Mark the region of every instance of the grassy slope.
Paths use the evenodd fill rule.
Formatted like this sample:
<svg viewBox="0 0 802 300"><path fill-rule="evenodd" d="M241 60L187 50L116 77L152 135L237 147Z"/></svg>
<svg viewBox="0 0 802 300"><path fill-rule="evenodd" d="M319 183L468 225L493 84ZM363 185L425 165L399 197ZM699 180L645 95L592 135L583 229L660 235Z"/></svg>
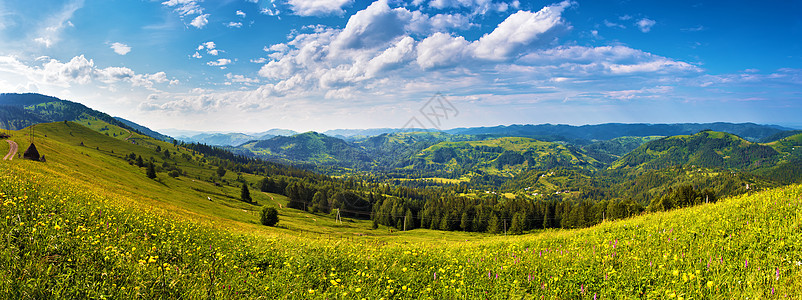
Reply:
<svg viewBox="0 0 802 300"><path fill-rule="evenodd" d="M40 151L49 157L47 164L25 161L2 162L0 229L5 242L0 247L0 295L4 298L142 297L147 298L169 297L204 298L213 293L218 298L389 298L412 299L537 297L556 298L622 298L630 296L658 299L675 297L692 298L799 298L798 291L802 286L802 212L802 186L793 186L725 200L719 203L614 222L576 231L550 231L511 237L417 230L387 235L384 230L369 230L365 221L336 225L324 218L282 208L280 229L253 225L246 216L210 217L214 225L206 225L206 216L236 213L225 205L203 206L194 202L189 179L162 178L164 185L144 178L142 171L92 147L124 147L127 143L72 127L50 129L49 137L62 136L58 130L86 134L85 148L71 140L39 139ZM148 152L133 144L131 149L114 148L116 153Z"/></svg>

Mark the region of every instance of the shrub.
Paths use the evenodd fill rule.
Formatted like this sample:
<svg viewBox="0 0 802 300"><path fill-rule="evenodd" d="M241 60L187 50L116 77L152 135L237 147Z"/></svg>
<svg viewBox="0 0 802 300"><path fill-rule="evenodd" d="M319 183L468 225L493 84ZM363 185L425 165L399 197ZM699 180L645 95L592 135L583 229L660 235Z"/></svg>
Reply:
<svg viewBox="0 0 802 300"><path fill-rule="evenodd" d="M260 217L261 224L268 226L273 226L278 223L279 219L278 217L278 213L276 209L272 207L264 207L261 212L261 219Z"/></svg>

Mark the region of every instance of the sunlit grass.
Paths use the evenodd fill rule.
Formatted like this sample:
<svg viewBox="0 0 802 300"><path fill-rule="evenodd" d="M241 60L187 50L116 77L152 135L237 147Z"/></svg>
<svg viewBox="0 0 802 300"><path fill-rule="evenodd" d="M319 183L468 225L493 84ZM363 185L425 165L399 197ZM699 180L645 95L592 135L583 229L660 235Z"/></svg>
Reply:
<svg viewBox="0 0 802 300"><path fill-rule="evenodd" d="M90 298L363 299L435 299L486 298L604 299L617 298L673 299L798 298L802 284L802 185L791 186L723 200L717 203L607 223L580 230L547 230L516 236L422 230L399 232L383 227L372 231L369 221L345 219L341 225L330 215L313 214L286 208L287 197L252 190L258 206L231 199L239 193L237 186L217 185L192 177L213 173L215 169L200 167L188 176L171 178L159 173L158 181L147 179L142 170L116 157L131 152L157 156L156 151L62 125L41 129L37 146L49 158L47 163L18 160L0 163L0 236L4 237L0 249L0 298ZM256 211L265 204L279 208L280 220L277 227L259 226ZM82 147L68 134L72 130L73 136L84 136ZM209 202L206 197L212 193L222 195ZM224 179L233 181L237 174L229 172ZM260 178L242 174L253 184ZM173 145L152 141L164 148Z"/></svg>

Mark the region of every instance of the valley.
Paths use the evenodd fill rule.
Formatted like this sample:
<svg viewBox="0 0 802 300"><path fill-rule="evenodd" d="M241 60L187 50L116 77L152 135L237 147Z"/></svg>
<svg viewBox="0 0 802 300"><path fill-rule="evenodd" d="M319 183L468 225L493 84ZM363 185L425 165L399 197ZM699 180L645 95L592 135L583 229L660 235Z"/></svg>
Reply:
<svg viewBox="0 0 802 300"><path fill-rule="evenodd" d="M396 298L435 299L468 297L507 298L715 298L720 297L793 298L802 281L799 208L802 203L800 134L780 135L757 143L726 132L706 130L687 135L618 137L579 144L522 137L418 132L385 133L371 137L346 140L315 133L280 136L235 147L219 147L148 136L144 127L112 122L113 118L80 112L73 120L38 123L19 130L4 130L23 152L31 138L46 161L17 159L2 162L0 228L7 240L0 253L2 289L0 293L11 298L242 298L328 299ZM275 207L280 218L276 226L260 225L260 212ZM57 107L44 103L27 108L48 107L48 115L61 114ZM242 198L242 189L251 190L248 199Z"/></svg>

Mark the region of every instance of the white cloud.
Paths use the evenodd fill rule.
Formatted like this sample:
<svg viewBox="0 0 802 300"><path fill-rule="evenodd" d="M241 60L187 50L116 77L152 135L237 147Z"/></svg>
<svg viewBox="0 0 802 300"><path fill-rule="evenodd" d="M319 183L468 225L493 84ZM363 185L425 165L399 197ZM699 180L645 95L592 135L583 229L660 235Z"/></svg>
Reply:
<svg viewBox="0 0 802 300"><path fill-rule="evenodd" d="M470 17L462 14L439 14L432 16L424 14L419 11L410 12L405 9L396 9L397 13L403 16L404 19L409 19L409 23L406 27L408 31L421 34L430 34L436 32L448 32L454 29L468 29L478 25L471 22Z"/></svg>
<svg viewBox="0 0 802 300"><path fill-rule="evenodd" d="M644 19L639 20L636 24L640 30L644 33L646 33L650 31L652 27L656 24L656 21L646 18L642 18Z"/></svg>
<svg viewBox="0 0 802 300"><path fill-rule="evenodd" d="M191 56L197 58L202 58L199 52L197 51L201 51L206 50L206 53L215 56L219 55L220 52L226 52L216 48L217 46L215 42L212 41L206 42L200 44L196 49L197 50L194 55Z"/></svg>
<svg viewBox="0 0 802 300"><path fill-rule="evenodd" d="M212 66L216 66L222 68L220 69L224 69L226 68L225 66L229 65L232 61L229 59L218 59L215 61L211 61L207 62L207 65Z"/></svg>
<svg viewBox="0 0 802 300"><path fill-rule="evenodd" d="M478 57L493 60L501 60L506 59L515 54L522 48L542 40L543 35L564 25L561 14L564 9L572 5L572 2L564 1L559 4L546 7L535 13L524 11L520 11L510 16L497 26L492 32L481 37L478 41L473 43L475 47L475 55Z"/></svg>
<svg viewBox="0 0 802 300"><path fill-rule="evenodd" d="M238 16L241 17L246 17L246 13L242 12L244 11L238 10L234 13Z"/></svg>
<svg viewBox="0 0 802 300"><path fill-rule="evenodd" d="M369 78L376 77L380 73L399 66L410 59L414 51L414 39L408 36L406 36L393 46L387 49L377 56L368 61L366 68L365 75Z"/></svg>
<svg viewBox="0 0 802 300"><path fill-rule="evenodd" d="M36 31L36 36L33 41L47 48L49 48L53 46L61 40L61 35L63 30L68 27L75 27L69 20L75 12L82 7L84 3L83 0L76 0L68 3L57 13L55 15L51 16L42 22L43 26Z"/></svg>
<svg viewBox="0 0 802 300"><path fill-rule="evenodd" d="M341 15L346 11L342 10L344 6L352 4L354 0L289 0L288 3L295 14L302 16L316 16L337 15Z"/></svg>
<svg viewBox="0 0 802 300"><path fill-rule="evenodd" d="M518 8L520 4L519 1L514 1L509 4L505 2L494 2L490 0L433 0L429 2L429 7L440 9L457 8L467 8L471 10L473 14L484 14L490 11L495 11L502 12L506 11L511 7Z"/></svg>
<svg viewBox="0 0 802 300"><path fill-rule="evenodd" d="M193 21L189 24L195 27L200 29L204 27L208 24L208 19L209 14L202 14L193 19Z"/></svg>
<svg viewBox="0 0 802 300"><path fill-rule="evenodd" d="M423 70L442 67L453 66L461 62L465 62L465 58L469 42L460 36L455 37L450 34L438 32L420 42L417 48L417 55L416 62Z"/></svg>
<svg viewBox="0 0 802 300"><path fill-rule="evenodd" d="M228 73L225 75L228 80L228 82L233 83L240 83L245 85L249 85L259 83L259 79L253 78L249 78L243 75L234 74L230 73Z"/></svg>
<svg viewBox="0 0 802 300"><path fill-rule="evenodd" d="M170 0L168 1L162 2L162 6L163 5L170 7L174 7L174 10L180 14L181 16L185 16L198 14L202 14L203 10L198 4L198 1L194 0Z"/></svg>
<svg viewBox="0 0 802 300"><path fill-rule="evenodd" d="M116 53L120 55L125 55L131 51L131 47L125 44L117 42L114 43L110 45L111 49Z"/></svg>
<svg viewBox="0 0 802 300"><path fill-rule="evenodd" d="M229 22L229 23L225 25L230 28L241 28L243 24L240 22Z"/></svg>
<svg viewBox="0 0 802 300"><path fill-rule="evenodd" d="M13 80L30 82L42 87L48 86L52 87L69 88L75 85L88 86L94 83L102 83L101 87L110 87L119 82L129 82L134 87L141 87L152 88L155 83L163 83L169 80L165 72L150 74L138 74L126 67L114 67L100 68L96 66L93 60L87 58L83 55L73 57L67 62L63 62L53 59L45 59L40 66L29 66L13 57L5 56L0 56L0 73L8 77L0 76L0 82Z"/></svg>
<svg viewBox="0 0 802 300"><path fill-rule="evenodd" d="M627 27L624 25L609 21L605 19L603 22L606 27L614 27L623 29Z"/></svg>
<svg viewBox="0 0 802 300"><path fill-rule="evenodd" d="M280 14L280 12L278 9L274 9L264 8L260 10L260 13L265 15L272 16L276 16Z"/></svg>
<svg viewBox="0 0 802 300"><path fill-rule="evenodd" d="M538 51L526 55L517 60L518 64L533 66L549 66L550 72L563 76L583 76L622 75L640 73L670 74L697 73L702 70L694 65L623 46L584 47L580 46L560 47Z"/></svg>
<svg viewBox="0 0 802 300"><path fill-rule="evenodd" d="M368 48L375 48L385 46L394 39L404 33L404 28L408 21L401 18L397 10L392 10L388 5L386 0L378 0L363 10L356 13L350 17L345 27L337 37L333 44L335 48L349 49Z"/></svg>

